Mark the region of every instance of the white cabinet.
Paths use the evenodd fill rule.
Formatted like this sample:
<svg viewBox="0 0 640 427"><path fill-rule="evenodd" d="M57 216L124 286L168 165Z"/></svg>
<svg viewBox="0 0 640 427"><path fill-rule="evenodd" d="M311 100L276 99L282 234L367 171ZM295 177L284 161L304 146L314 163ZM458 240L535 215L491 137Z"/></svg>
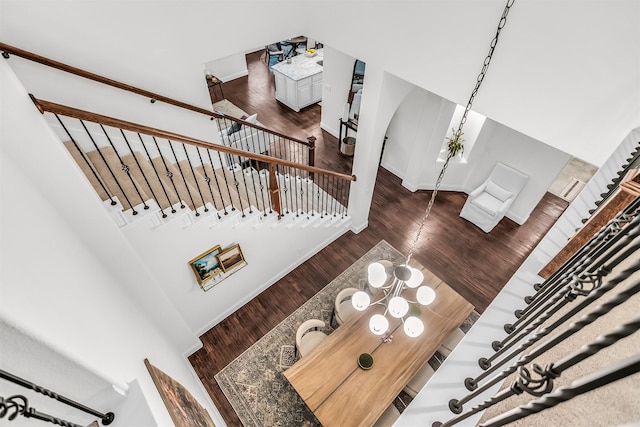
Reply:
<svg viewBox="0 0 640 427"><path fill-rule="evenodd" d="M290 62L281 62L272 66L275 78L276 94L276 99L297 112L301 109L307 106L318 102L322 100L323 60L323 52L321 50L317 56L311 57L304 55L298 55L292 58Z"/></svg>
<svg viewBox="0 0 640 427"><path fill-rule="evenodd" d="M303 107L314 103L311 77L307 77L307 78L297 81L297 102L298 110Z"/></svg>
<svg viewBox="0 0 640 427"><path fill-rule="evenodd" d="M276 99L295 111L298 112L305 107L321 101L322 97L322 72L314 75L297 80L292 79L279 72L274 70L276 90Z"/></svg>
<svg viewBox="0 0 640 427"><path fill-rule="evenodd" d="M322 84L323 80L322 77L322 73L320 73L320 74L312 76L312 98L318 102L322 99Z"/></svg>
<svg viewBox="0 0 640 427"><path fill-rule="evenodd" d="M276 99L282 102L286 103L286 80L285 76L280 73L274 73L275 77L276 95Z"/></svg>

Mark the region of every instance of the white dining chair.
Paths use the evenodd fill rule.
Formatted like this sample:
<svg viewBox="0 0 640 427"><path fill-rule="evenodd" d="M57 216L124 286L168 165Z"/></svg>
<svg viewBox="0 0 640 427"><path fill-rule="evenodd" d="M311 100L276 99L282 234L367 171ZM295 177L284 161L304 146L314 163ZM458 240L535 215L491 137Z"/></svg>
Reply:
<svg viewBox="0 0 640 427"><path fill-rule="evenodd" d="M419 392L427 383L433 375L435 371L428 362L416 373L416 374L405 387L404 390L407 394L414 399Z"/></svg>
<svg viewBox="0 0 640 427"><path fill-rule="evenodd" d="M308 354L328 336L321 330L325 327L325 323L321 320L317 319L311 319L302 323L298 329L296 335L296 350L300 357L303 357Z"/></svg>
<svg viewBox="0 0 640 427"><path fill-rule="evenodd" d="M380 417L372 427L389 427L393 425L400 415L400 412L392 402L386 409Z"/></svg>
<svg viewBox="0 0 640 427"><path fill-rule="evenodd" d="M448 335L442 343L438 350L443 356L448 357L455 348L464 337L466 335L461 329L457 328Z"/></svg>
<svg viewBox="0 0 640 427"><path fill-rule="evenodd" d="M332 325L334 319L338 325L341 325L356 312L351 301L353 294L358 291L358 289L349 287L342 290L338 293L335 299L334 306L332 314Z"/></svg>

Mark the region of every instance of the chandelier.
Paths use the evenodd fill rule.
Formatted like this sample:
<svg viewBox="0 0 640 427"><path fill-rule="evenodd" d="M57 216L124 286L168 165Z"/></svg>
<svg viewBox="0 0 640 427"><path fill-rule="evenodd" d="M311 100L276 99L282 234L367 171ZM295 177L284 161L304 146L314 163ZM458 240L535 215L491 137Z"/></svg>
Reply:
<svg viewBox="0 0 640 427"><path fill-rule="evenodd" d="M369 323L370 331L377 335L383 335L388 331L390 324L386 314L402 320L404 332L410 337L416 337L422 334L424 330L424 325L421 319L410 309L419 305L427 306L435 300L436 295L433 289L422 284L424 277L421 271L409 265L419 239L434 202L446 170L451 159L464 150L462 131L473 102L483 81L497 45L500 33L506 24L508 13L516 0L508 0L498 25L496 33L490 44L490 48L482 67L457 129L452 129L452 135L446 138L447 144L447 157L441 169L437 179L428 204L409 252L406 261L402 264L395 266L389 261L385 260L372 263L368 266L368 283L373 289L382 290L382 297L372 303L369 294L364 291L358 291L353 294L351 301L355 310L363 311L372 306L379 305L384 307L383 314L372 314ZM410 293L415 288L415 301L409 299L406 295Z"/></svg>
<svg viewBox="0 0 640 427"><path fill-rule="evenodd" d="M422 334L424 327L422 320L411 311L411 305L419 304L425 306L431 304L435 298L435 291L431 288L422 284L424 277L423 273L418 269L405 264L394 266L388 261L381 261L368 264L368 283L372 288L381 290L383 294L381 298L372 303L369 294L364 291L358 291L351 298L353 306L357 311L363 311L373 305L381 305L385 307L384 314L375 314L370 317L369 326L372 333L379 335L385 334L389 328L389 321L386 316L388 314L392 317L402 320L404 332L411 337L416 337ZM415 301L409 299L405 296L410 293L410 289L415 289Z"/></svg>

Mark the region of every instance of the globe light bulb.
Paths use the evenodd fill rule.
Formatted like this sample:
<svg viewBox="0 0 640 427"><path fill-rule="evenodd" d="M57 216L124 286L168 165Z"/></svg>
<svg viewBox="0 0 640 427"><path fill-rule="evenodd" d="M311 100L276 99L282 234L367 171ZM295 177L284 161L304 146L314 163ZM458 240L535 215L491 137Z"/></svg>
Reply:
<svg viewBox="0 0 640 427"><path fill-rule="evenodd" d="M366 292L362 291L356 291L352 296L351 301L353 306L355 310L359 311L363 311L369 306L370 302L370 296Z"/></svg>
<svg viewBox="0 0 640 427"><path fill-rule="evenodd" d="M422 284L422 283L424 279L424 274L419 270L415 268L411 267L409 267L409 268L411 272L411 277L405 282L408 287L411 288L415 288Z"/></svg>
<svg viewBox="0 0 640 427"><path fill-rule="evenodd" d="M389 323L385 316L380 314L375 314L370 318L369 325L371 332L377 335L383 335L388 329Z"/></svg>
<svg viewBox="0 0 640 427"><path fill-rule="evenodd" d="M416 337L422 334L424 330L424 325L422 321L418 318L413 316L410 316L405 320L403 328L407 336L412 337Z"/></svg>
<svg viewBox="0 0 640 427"><path fill-rule="evenodd" d="M387 274L385 268L380 262L374 262L368 265L368 280L370 285L374 288L378 288L382 287L385 283L387 279Z"/></svg>
<svg viewBox="0 0 640 427"><path fill-rule="evenodd" d="M435 299L436 295L434 290L427 286L422 286L417 289L416 296L417 301L422 305L428 305L432 303Z"/></svg>
<svg viewBox="0 0 640 427"><path fill-rule="evenodd" d="M407 314L409 309L409 305L407 301L403 298L399 296L397 296L390 299L388 307L390 315L396 318L400 318Z"/></svg>

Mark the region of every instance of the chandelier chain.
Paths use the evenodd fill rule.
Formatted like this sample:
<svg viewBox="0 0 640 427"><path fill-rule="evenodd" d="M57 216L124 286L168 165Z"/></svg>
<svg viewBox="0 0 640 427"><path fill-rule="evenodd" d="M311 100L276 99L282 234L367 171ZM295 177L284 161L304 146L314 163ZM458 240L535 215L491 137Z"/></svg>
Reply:
<svg viewBox="0 0 640 427"><path fill-rule="evenodd" d="M516 0L507 0L505 7L497 27L496 33L490 44L489 51L485 59L481 70L476 80L475 86L471 93L470 97L460 121L458 128L453 136L454 138L458 139L461 137L463 128L466 122L468 114L471 109L474 100L483 81L497 45L500 33L506 24L508 15L511 8ZM416 235L409 250L406 263L408 264L414 253L418 242L426 221L430 213L446 170L452 157L456 154L449 149L447 157L441 169L437 179L427 207L423 216Z"/></svg>

